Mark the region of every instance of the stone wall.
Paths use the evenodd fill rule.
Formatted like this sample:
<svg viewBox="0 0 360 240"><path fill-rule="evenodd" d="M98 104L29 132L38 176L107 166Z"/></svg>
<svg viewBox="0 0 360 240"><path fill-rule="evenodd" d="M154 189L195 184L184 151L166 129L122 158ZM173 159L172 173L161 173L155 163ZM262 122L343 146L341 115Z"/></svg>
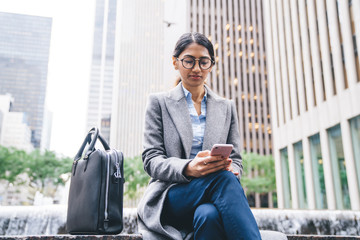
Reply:
<svg viewBox="0 0 360 240"><path fill-rule="evenodd" d="M315 235L337 235L344 236L348 235L355 236L360 236L360 211L334 211L324 210L320 211L314 210L290 210L268 209L252 209L257 222L261 230L271 230L280 232L290 235L300 235L304 234ZM48 206L5 206L0 206L0 235L26 235L30 236L39 235L47 235L66 234L65 226L67 209L65 205L52 205ZM132 208L124 208L124 227L123 234L132 234L137 233L136 209ZM301 240L301 238L294 238L296 240Z"/></svg>

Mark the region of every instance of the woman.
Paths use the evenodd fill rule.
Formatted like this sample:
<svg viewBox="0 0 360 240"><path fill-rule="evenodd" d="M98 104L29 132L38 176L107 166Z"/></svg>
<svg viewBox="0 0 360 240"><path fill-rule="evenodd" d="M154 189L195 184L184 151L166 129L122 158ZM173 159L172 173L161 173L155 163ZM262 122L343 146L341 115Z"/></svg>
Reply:
<svg viewBox="0 0 360 240"><path fill-rule="evenodd" d="M148 103L145 120L144 143L144 151L142 155L145 171L152 177L149 185L138 207L138 215L139 229L145 240L172 239L261 239L257 225L248 204L239 180L242 173L242 163L239 146L240 139L236 109L233 101L224 99L216 95L205 85L205 81L214 64L214 51L211 42L203 35L199 33L188 33L181 36L176 45L172 60L175 68L180 73L181 81L176 87L168 92L150 95ZM235 146L229 158L225 159L211 155L209 150L216 143L227 143Z"/></svg>

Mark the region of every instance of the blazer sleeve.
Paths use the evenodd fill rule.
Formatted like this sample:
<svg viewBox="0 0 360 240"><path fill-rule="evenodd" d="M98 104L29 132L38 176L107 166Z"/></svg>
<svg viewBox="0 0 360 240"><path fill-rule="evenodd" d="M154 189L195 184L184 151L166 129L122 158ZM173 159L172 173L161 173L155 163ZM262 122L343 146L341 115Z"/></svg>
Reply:
<svg viewBox="0 0 360 240"><path fill-rule="evenodd" d="M231 120L228 137L227 139L227 143L232 144L234 147L230 157L233 161L232 165L235 171L235 172L239 172L238 178L241 179L241 178L243 171L242 158L240 152L240 137L238 120L236 108L234 101L231 100Z"/></svg>
<svg viewBox="0 0 360 240"><path fill-rule="evenodd" d="M164 132L161 106L159 100L160 95L150 95L146 109L145 116L144 138L143 143L144 149L142 155L144 166L144 170L154 179L169 182L188 182L191 180L184 175L183 172L187 165L192 160L186 159L182 159L174 157L167 157L164 142Z"/></svg>

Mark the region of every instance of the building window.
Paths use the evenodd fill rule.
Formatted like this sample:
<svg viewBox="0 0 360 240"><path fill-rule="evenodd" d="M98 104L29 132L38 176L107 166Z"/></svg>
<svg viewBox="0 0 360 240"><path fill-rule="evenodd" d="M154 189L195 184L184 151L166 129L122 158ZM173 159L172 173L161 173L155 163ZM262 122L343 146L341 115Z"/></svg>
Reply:
<svg viewBox="0 0 360 240"><path fill-rule="evenodd" d="M312 172L314 187L316 206L317 209L327 209L327 201L325 184L323 163L321 149L320 141L320 137L319 134L315 134L317 135L314 135L309 138L310 144L310 149L312 168Z"/></svg>
<svg viewBox="0 0 360 240"><path fill-rule="evenodd" d="M307 206L307 198L306 189L305 176L304 165L303 148L301 140L300 142L294 144L294 150L295 168L296 172L297 188L299 204L299 208L303 209L308 207Z"/></svg>
<svg viewBox="0 0 360 240"><path fill-rule="evenodd" d="M357 75L357 81L360 82L360 66L359 57L359 53L356 41L356 33L355 24L354 11L352 3L352 1L349 1L349 8L351 24L352 36L354 48L355 58L356 67Z"/></svg>
<svg viewBox="0 0 360 240"><path fill-rule="evenodd" d="M358 183L359 191L360 193L360 115L352 119L350 119L350 125L352 141L353 150L354 154L354 158L356 170L357 179Z"/></svg>
<svg viewBox="0 0 360 240"><path fill-rule="evenodd" d="M337 209L349 209L351 208L349 192L347 178L346 169L346 165L344 155L340 125L336 125L328 130L328 134L330 155L332 170L335 191Z"/></svg>
<svg viewBox="0 0 360 240"><path fill-rule="evenodd" d="M285 148L280 150L281 161L282 179L283 186L284 206L286 208L291 208L291 194L290 185L289 168L288 153L287 148Z"/></svg>

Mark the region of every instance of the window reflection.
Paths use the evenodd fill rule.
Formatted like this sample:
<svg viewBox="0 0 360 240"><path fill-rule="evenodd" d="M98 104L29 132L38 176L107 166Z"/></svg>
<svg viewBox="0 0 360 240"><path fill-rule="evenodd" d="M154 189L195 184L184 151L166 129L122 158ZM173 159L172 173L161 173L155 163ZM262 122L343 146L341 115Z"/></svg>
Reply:
<svg viewBox="0 0 360 240"><path fill-rule="evenodd" d="M352 141L354 157L355 164L356 170L357 179L358 183L359 191L360 193L360 115L350 120L350 125Z"/></svg>
<svg viewBox="0 0 360 240"><path fill-rule="evenodd" d="M288 153L287 148L285 148L280 150L281 160L282 180L283 186L284 204L285 208L291 208L291 198L290 183L289 170Z"/></svg>
<svg viewBox="0 0 360 240"><path fill-rule="evenodd" d="M299 206L299 208L303 208L301 209L307 208L307 198L306 189L305 176L304 165L303 148L301 140L300 142L294 144L294 150L295 166L297 183Z"/></svg>
<svg viewBox="0 0 360 240"><path fill-rule="evenodd" d="M344 157L344 153L343 149L341 132L340 125L336 125L328 130L329 146L333 176L335 192L336 200L336 204L338 209L349 209L351 208L349 192L347 178L346 169L346 165Z"/></svg>
<svg viewBox="0 0 360 240"><path fill-rule="evenodd" d="M327 207L327 201L325 184L324 173L322 154L321 151L320 138L319 134L315 134L317 135L312 136L309 138L310 144L310 150L312 166L313 176L314 190L315 194L316 208L319 209L326 209Z"/></svg>

